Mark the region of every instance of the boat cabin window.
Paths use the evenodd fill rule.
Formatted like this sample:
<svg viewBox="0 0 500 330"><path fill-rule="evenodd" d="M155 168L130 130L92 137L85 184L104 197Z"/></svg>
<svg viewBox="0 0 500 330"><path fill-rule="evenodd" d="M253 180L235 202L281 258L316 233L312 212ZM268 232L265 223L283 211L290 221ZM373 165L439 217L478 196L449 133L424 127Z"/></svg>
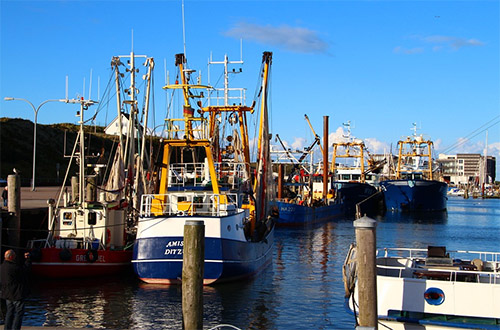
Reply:
<svg viewBox="0 0 500 330"><path fill-rule="evenodd" d="M424 178L422 173L407 173L402 175L402 179L407 180L416 180Z"/></svg>
<svg viewBox="0 0 500 330"><path fill-rule="evenodd" d="M173 147L170 153L170 158L169 160L170 164L183 163L183 164L190 163L202 163L206 157L206 152L204 147L188 147L182 146L184 147Z"/></svg>
<svg viewBox="0 0 500 330"><path fill-rule="evenodd" d="M97 223L97 214L94 212L89 212L88 215L88 221L87 219L88 225L96 225Z"/></svg>

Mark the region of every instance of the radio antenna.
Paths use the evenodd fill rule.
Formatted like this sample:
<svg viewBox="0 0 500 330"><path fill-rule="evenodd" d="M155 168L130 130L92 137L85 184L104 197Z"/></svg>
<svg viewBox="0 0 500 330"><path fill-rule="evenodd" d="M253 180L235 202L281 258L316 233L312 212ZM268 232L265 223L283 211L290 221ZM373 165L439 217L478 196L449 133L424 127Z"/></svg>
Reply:
<svg viewBox="0 0 500 330"><path fill-rule="evenodd" d="M186 49L186 45L185 28L185 23L184 6L184 0L182 0L182 14L183 32L183 43L184 53L184 57L187 58Z"/></svg>

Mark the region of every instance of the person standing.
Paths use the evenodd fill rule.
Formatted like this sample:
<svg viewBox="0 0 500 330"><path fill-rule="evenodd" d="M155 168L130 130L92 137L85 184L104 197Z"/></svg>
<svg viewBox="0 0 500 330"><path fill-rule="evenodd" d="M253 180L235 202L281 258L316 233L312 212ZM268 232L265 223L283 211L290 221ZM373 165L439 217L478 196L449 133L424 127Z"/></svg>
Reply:
<svg viewBox="0 0 500 330"><path fill-rule="evenodd" d="M3 191L2 190L3 206L6 207L8 206L7 201L8 203L8 188L6 185Z"/></svg>
<svg viewBox="0 0 500 330"><path fill-rule="evenodd" d="M16 261L16 253L11 249L5 252L5 258L1 268L1 286L2 290L1 294L1 298L6 300L7 311L5 317L4 330L17 330L21 328L25 305L25 300L29 294L28 278L31 266L31 262L29 257L29 253L24 253L25 260L24 265L18 264Z"/></svg>

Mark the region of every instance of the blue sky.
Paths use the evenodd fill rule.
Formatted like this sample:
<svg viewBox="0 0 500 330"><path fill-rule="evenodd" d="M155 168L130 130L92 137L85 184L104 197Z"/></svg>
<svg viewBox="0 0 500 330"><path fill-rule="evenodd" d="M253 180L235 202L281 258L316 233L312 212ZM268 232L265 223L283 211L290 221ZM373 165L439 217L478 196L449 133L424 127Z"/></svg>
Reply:
<svg viewBox="0 0 500 330"><path fill-rule="evenodd" d="M222 60L225 53L233 60L240 59L240 38L243 44L244 74L234 76L233 87L247 87L248 104L253 97L263 51L273 51L271 98L272 133L278 133L287 144L299 147L312 143L312 134L303 115L308 115L317 133L321 135L323 115L328 115L332 139L338 137L343 123L351 121L353 135L367 143L371 152L380 153L411 133L412 123L416 122L421 133L434 140L436 151L483 153L486 134L483 129L488 126L488 154L500 158L500 67L499 27L500 7L498 1L185 1L186 47L190 69L202 69L202 79L205 84L207 63L211 52L214 60ZM111 56L129 54L133 42L134 52L155 58L155 125L161 123L165 113L164 71L175 72L174 55L183 51L181 1L20 1L0 0L0 15L0 116L33 119L33 110L22 101L3 101L4 97L26 98L36 105L46 100L65 98L66 75L69 80L69 98L82 95L85 81L85 96L88 96L90 75L92 71L92 98L97 99L97 83L102 93L109 78ZM48 103L39 110L38 123L78 122L73 107L62 103ZM99 125L108 124L116 113L114 109L96 118Z"/></svg>

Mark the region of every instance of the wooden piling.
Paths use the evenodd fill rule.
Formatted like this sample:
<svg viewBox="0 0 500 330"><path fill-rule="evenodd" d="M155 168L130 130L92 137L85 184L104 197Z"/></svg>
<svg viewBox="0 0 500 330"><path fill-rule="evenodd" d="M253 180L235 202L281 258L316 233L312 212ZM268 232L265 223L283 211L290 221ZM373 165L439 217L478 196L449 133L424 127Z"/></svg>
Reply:
<svg viewBox="0 0 500 330"><path fill-rule="evenodd" d="M15 247L16 253L18 253L17 249L20 247L21 220L21 193L20 176L16 174L8 175L7 181L8 189L8 201L9 223L8 228L10 228L9 234L8 245Z"/></svg>
<svg viewBox="0 0 500 330"><path fill-rule="evenodd" d="M189 330L203 329L203 289L205 242L205 227L203 221L189 220L185 222L184 230L183 253L182 286L182 309L184 329Z"/></svg>
<svg viewBox="0 0 500 330"><path fill-rule="evenodd" d="M377 310L376 261L376 221L365 216L354 221L354 225L356 234L356 244L357 248L356 252L357 270L358 301L359 305L359 327L369 327L373 329L377 329L378 314Z"/></svg>

